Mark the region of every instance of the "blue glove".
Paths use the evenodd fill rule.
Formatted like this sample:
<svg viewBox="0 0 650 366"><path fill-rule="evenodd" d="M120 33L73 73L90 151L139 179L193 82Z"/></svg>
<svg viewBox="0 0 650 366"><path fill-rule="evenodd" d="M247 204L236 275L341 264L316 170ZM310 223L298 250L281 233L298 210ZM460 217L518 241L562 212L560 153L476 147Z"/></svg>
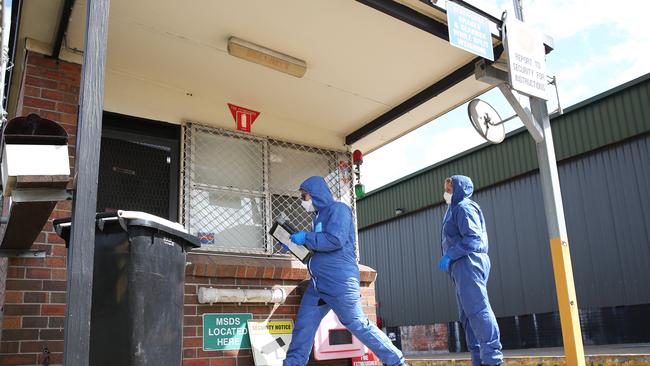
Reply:
<svg viewBox="0 0 650 366"><path fill-rule="evenodd" d="M283 252L289 252L289 250L288 246L283 243L279 243L281 244L281 248L285 251Z"/></svg>
<svg viewBox="0 0 650 366"><path fill-rule="evenodd" d="M449 270L450 265L451 261L452 261L450 257L446 255L445 255L443 256L442 256L438 263L438 267L441 271L446 272L450 271Z"/></svg>
<svg viewBox="0 0 650 366"><path fill-rule="evenodd" d="M303 245L305 244L306 236L306 232L304 231L300 231L291 235L290 238L292 242L298 245Z"/></svg>

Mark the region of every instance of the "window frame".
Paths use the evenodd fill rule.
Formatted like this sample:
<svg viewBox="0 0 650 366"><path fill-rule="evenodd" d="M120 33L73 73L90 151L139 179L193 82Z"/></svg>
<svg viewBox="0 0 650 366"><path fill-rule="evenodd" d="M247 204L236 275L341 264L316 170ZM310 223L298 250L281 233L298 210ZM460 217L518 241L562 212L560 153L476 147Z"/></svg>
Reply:
<svg viewBox="0 0 650 366"><path fill-rule="evenodd" d="M302 150L320 154L323 158L334 161L344 156L350 167L352 158L350 151L337 151L283 141L266 137L258 136L192 122L186 122L182 125L183 133L181 155L181 177L182 186L180 190L183 225L189 230L192 222L190 205L192 189L198 186L195 180L196 169L194 165L197 159L196 152L196 145L193 141L196 133L207 133L239 140L243 143L247 141L262 143L262 166L263 192L237 188L216 186L210 188L217 189L224 192L261 197L264 203L264 216L262 226L264 230L263 243L258 242L258 249L252 250L248 248L220 247L212 249L202 248L196 249L202 253L221 253L253 256L258 255L271 256L282 255L274 252L274 240L268 232L273 222L273 208L274 196L300 197L296 187L296 193L270 188L271 165L270 156L272 146ZM356 211L353 186L354 178L352 170L350 170L351 177L349 182L339 182L338 190L333 193L342 197L345 185L350 198L350 202L345 201L352 207L354 224L356 229Z"/></svg>

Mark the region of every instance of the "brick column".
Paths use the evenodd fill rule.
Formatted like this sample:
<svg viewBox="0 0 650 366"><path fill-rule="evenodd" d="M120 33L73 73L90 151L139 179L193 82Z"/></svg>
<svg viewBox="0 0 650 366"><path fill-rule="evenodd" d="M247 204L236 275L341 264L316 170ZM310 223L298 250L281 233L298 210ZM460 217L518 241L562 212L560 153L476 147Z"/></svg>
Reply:
<svg viewBox="0 0 650 366"><path fill-rule="evenodd" d="M43 365L47 358L50 365L62 364L63 330L66 295L66 249L64 243L54 232L51 219L71 216L70 200L58 204L31 249L43 250L48 254L44 259L9 259L6 276L6 288L3 312L2 332L0 336L0 365ZM22 82L17 110L13 117L35 113L42 117L60 123L69 134L71 168L75 166L73 162L81 66L74 64L55 60L33 52L28 52Z"/></svg>

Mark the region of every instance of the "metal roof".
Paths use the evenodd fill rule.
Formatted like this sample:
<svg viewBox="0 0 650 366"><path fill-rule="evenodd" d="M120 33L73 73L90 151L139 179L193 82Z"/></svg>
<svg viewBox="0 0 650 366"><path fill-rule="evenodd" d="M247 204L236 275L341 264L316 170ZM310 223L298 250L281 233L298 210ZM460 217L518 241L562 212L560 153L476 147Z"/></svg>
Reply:
<svg viewBox="0 0 650 366"><path fill-rule="evenodd" d="M536 170L538 166L534 142L525 129L521 128L509 134L504 142L497 145L485 144L411 174L371 192L364 198L357 202L359 229L396 218L395 209L400 207L406 215L442 202L442 184L445 178L453 174L464 174L472 177L476 191ZM638 135L650 132L650 74L643 76L565 109L564 114L551 116L556 154L558 161L565 160Z"/></svg>

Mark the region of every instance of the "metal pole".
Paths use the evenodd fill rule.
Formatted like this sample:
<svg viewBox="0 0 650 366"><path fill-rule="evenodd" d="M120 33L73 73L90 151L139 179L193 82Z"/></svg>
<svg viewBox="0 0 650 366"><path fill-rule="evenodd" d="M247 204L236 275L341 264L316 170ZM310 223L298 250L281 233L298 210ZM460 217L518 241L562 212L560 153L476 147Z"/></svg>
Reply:
<svg viewBox="0 0 650 366"><path fill-rule="evenodd" d="M538 98L530 98L531 107L534 118L543 130L544 140L536 144L540 174L540 181L543 193L543 198L548 232L550 240L551 252L562 331L563 341L567 365L572 366L585 366L585 361L577 300L575 288L562 200L551 128L546 102Z"/></svg>
<svg viewBox="0 0 650 366"><path fill-rule="evenodd" d="M536 144L544 206L548 232L550 240L551 252L562 331L566 362L570 366L585 366L585 361L578 307L569 248L562 198L551 127L546 101L535 97L530 97L530 104L534 121L541 129L543 133L543 139ZM516 18L523 21L523 16L521 0L513 0Z"/></svg>
<svg viewBox="0 0 650 366"><path fill-rule="evenodd" d="M77 131L75 168L76 182L73 204L71 234L68 256L67 278L67 290L64 351L64 361L66 365L84 366L89 364L93 267L95 232L95 219L102 118L105 62L108 26L109 0L87 0L87 19L85 39L85 47L80 95L80 107Z"/></svg>

